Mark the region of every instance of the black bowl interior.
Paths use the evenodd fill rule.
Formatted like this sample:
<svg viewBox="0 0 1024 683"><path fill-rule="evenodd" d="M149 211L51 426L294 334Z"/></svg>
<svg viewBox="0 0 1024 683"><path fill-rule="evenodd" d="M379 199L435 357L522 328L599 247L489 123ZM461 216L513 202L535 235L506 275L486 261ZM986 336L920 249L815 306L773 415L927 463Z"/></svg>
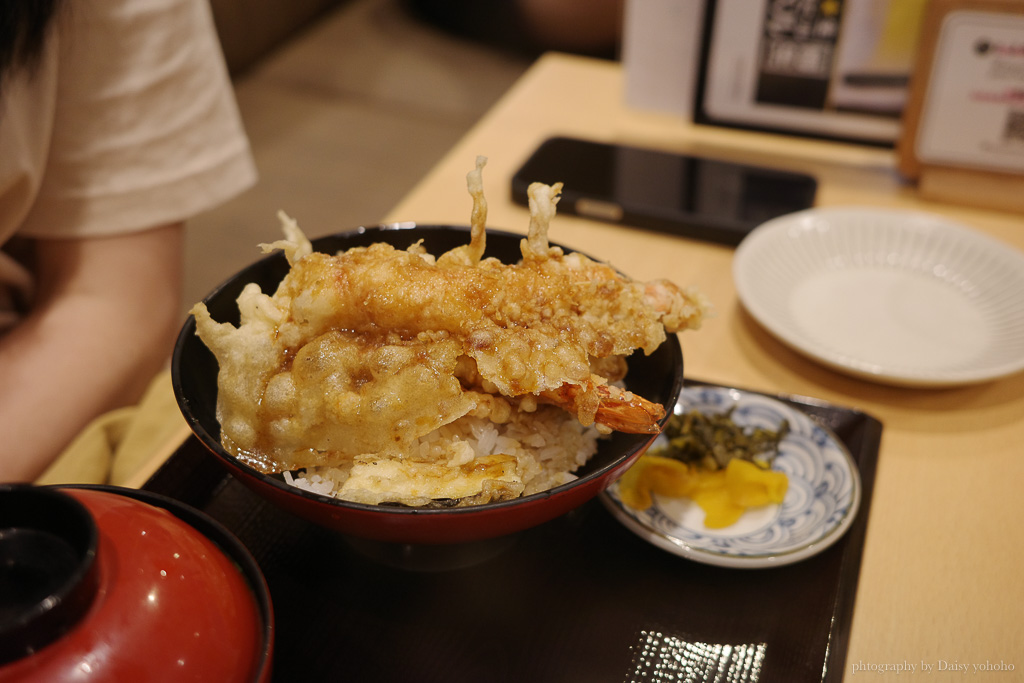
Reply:
<svg viewBox="0 0 1024 683"><path fill-rule="evenodd" d="M75 499L55 491L26 484L0 484L0 665L29 655L56 640L74 627L92 605L99 585L95 562L99 540L99 530L90 512Z"/></svg>
<svg viewBox="0 0 1024 683"><path fill-rule="evenodd" d="M216 416L217 380L218 365L216 359L195 333L195 319L190 316L179 333L172 360L172 381L177 400L185 418L198 438L209 448L223 457L232 458L219 444L220 426ZM380 226L326 236L312 241L315 251L330 253L383 241L402 249L422 239L427 250L436 255L469 242L468 228L461 226L403 224ZM650 357L638 351L630 357L626 386L631 391L666 406L669 414L681 390L683 379L683 361L678 337L671 335ZM241 271L218 287L204 300L214 320L238 324L239 314L236 300L247 283L257 282L265 293L272 293L290 268L282 253L275 253L263 258ZM585 466L576 472L580 480L599 475L621 461L622 457L643 447L650 436L617 432L601 442L598 451ZM486 257L495 257L505 263L513 263L521 259L520 244L523 235L488 229ZM282 475L265 475L234 461L254 477L278 480L284 487ZM357 507L374 507L338 501L337 503ZM289 487L300 495L319 496ZM449 512L465 511L473 508L453 508Z"/></svg>

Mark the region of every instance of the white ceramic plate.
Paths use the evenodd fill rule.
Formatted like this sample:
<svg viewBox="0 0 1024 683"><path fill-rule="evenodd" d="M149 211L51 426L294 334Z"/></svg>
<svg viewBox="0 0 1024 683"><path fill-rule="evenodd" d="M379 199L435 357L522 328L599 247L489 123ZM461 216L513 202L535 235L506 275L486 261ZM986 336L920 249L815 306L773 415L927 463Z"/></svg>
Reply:
<svg viewBox="0 0 1024 683"><path fill-rule="evenodd" d="M966 227L926 213L864 208L820 208L799 212L768 221L751 232L737 248L734 261L734 278L739 299L752 317L783 343L834 369L877 382L902 386L948 386L992 380L1024 369L1024 254Z"/></svg>
<svg viewBox="0 0 1024 683"><path fill-rule="evenodd" d="M775 429L784 419L789 421L790 431L782 441L773 468L785 472L790 483L782 503L749 509L733 526L721 529L709 529L704 526L702 509L687 498L668 498L656 496L653 506L641 512L625 505L619 497L616 483L600 496L607 507L626 527L657 546L688 559L712 565L743 568L760 568L786 565L815 555L836 542L848 529L855 517L861 500L861 484L858 470L844 444L829 430L819 425L805 413L778 400L759 394L718 387L691 387L683 390L675 409L677 413L695 410L708 414L720 414L735 404L733 419L738 425Z"/></svg>

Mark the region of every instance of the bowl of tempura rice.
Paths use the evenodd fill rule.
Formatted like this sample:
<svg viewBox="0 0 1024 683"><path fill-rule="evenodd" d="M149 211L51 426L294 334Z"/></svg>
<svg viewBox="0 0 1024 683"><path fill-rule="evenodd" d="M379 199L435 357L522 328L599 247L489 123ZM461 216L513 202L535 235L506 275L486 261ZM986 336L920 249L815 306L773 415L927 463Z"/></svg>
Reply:
<svg viewBox="0 0 1024 683"><path fill-rule="evenodd" d="M546 240L559 187L537 185L528 236L484 228L480 192L476 192L471 226L395 224L359 229L308 240L295 221L281 213L284 239L263 246L268 255L235 274L196 305L179 334L172 358L172 381L178 404L194 435L233 475L261 497L300 517L360 539L408 544L449 544L497 538L549 521L587 502L620 477L660 433L683 384L683 358L676 332L698 327L706 306L700 294L665 281L635 282L606 263Z"/></svg>
<svg viewBox="0 0 1024 683"><path fill-rule="evenodd" d="M241 481L260 496L305 519L357 537L404 543L439 543L478 540L509 534L548 521L583 504L617 479L652 442L667 417L657 421L657 432L640 434L615 431L603 435L594 427L571 427L572 421L552 410L535 410L519 420L488 426L489 418L468 418L469 425L448 431L491 454L497 450L532 450L551 487L514 497L465 506L450 498L423 505L347 500L333 496L330 474L299 484L299 474L290 472L269 473L224 448L218 416L218 360L196 333L196 318L190 317L179 334L172 359L172 378L177 401L196 438ZM671 333L649 356L638 350L627 359L628 370L622 382L625 389L663 406L673 406L683 383L683 358L678 338ZM366 229L315 239L313 249L328 253L383 241L402 249L419 240L431 250L446 250L465 243L469 234L467 227L404 225ZM238 325L240 314L236 301L250 282L272 292L288 271L288 261L279 253L263 258L226 281L203 300L213 320ZM516 260L522 236L488 230L487 252L503 260ZM419 446L445 435L435 434L419 439ZM421 402L432 402L430 394L416 396ZM558 441L570 443L568 447L557 448Z"/></svg>

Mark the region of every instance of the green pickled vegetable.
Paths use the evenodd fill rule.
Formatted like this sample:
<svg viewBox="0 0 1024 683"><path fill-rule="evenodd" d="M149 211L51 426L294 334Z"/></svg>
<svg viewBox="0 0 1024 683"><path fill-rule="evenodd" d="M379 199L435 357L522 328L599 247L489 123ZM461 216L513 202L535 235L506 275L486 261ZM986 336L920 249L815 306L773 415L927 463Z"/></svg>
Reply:
<svg viewBox="0 0 1024 683"><path fill-rule="evenodd" d="M732 418L733 407L719 414L705 414L694 410L670 416L664 432L669 444L652 450L652 454L668 457L709 470L723 469L733 457L749 461L764 467L770 467L778 452L779 444L789 431L788 421L783 420L777 429L745 428L736 424Z"/></svg>

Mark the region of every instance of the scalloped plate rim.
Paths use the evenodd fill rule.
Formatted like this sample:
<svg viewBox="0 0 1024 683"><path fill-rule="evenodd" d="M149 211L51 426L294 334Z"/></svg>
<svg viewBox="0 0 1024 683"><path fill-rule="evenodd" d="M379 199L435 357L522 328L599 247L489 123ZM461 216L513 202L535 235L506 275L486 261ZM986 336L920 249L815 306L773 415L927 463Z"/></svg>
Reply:
<svg viewBox="0 0 1024 683"><path fill-rule="evenodd" d="M845 444L829 429L816 421L798 408L766 394L726 387L700 386L685 387L681 392L676 408L683 406L693 392L699 391L726 394L728 398L737 403L749 396L773 404L786 414L795 414L809 420L824 432L843 457L843 461L848 468L852 489L850 504L845 514L815 540L794 548L778 552L739 555L720 551L687 542L677 537L666 534L642 521L626 509L617 496L617 482L600 495L600 500L618 521L641 538L664 550L690 560L716 566L734 568L770 568L794 563L818 554L834 544L848 531L859 511L862 495L862 485L858 468Z"/></svg>
<svg viewBox="0 0 1024 683"><path fill-rule="evenodd" d="M765 222L752 231L736 249L733 265L733 276L739 301L750 315L773 336L795 351L828 367L851 376L897 387L945 387L975 384L1002 378L1024 370L1024 358L998 365L941 370L927 370L871 361L815 343L796 331L791 322L773 315L760 304L761 288L753 283L753 260L757 251L765 249L769 240L780 234L788 234L790 247L795 249L804 233L818 230L843 229L844 222L854 219L870 219L884 223L887 229L909 233L926 231L940 239L949 241L958 240L999 254L1007 263L1012 262L1024 271L1024 255L1009 245L952 219L922 211L899 208L879 208L855 206L834 206L813 208L779 217Z"/></svg>

